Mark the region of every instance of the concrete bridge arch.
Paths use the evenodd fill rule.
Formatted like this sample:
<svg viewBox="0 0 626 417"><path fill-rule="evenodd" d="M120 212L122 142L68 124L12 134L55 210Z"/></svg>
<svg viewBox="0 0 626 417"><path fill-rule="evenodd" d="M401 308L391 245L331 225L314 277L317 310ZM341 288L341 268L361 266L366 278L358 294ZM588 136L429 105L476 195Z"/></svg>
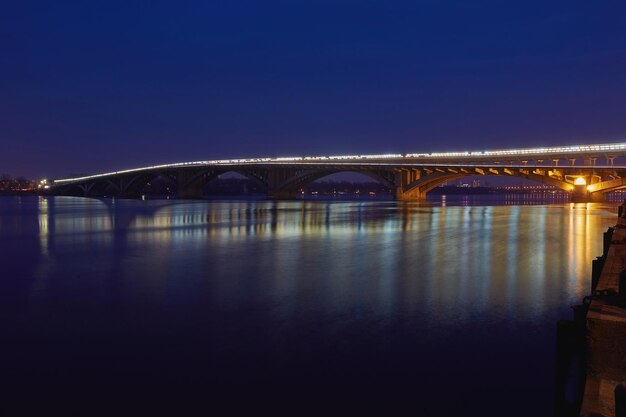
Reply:
<svg viewBox="0 0 626 417"><path fill-rule="evenodd" d="M359 169L354 167L335 167L326 169L304 169L294 173L285 172L280 176L270 177L270 196L276 198L291 198L295 197L300 189L309 184L323 178L334 174L343 173L355 173L363 175L370 178L375 181L384 185L393 190L395 185L393 172L378 170Z"/></svg>
<svg viewBox="0 0 626 417"><path fill-rule="evenodd" d="M474 176L506 176L526 179L541 184L549 185L570 193L575 191L575 186L573 182L568 182L567 180L554 178L529 172L518 172L510 170L506 172L497 171L492 169L492 172L483 170L471 172L433 172L423 176L418 174L413 181L412 180L396 187L396 199L401 200L424 200L428 192L439 186L448 182L467 177Z"/></svg>
<svg viewBox="0 0 626 417"><path fill-rule="evenodd" d="M399 154L274 158L256 158L203 161L168 164L55 180L44 187L54 194L67 194L89 196L104 196L139 197L144 186L158 176L166 176L174 182L180 198L201 198L203 186L221 174L233 171L253 180L267 191L269 196L276 198L294 198L299 190L307 184L328 175L341 172L356 172L367 176L392 189L399 200L415 200L424 199L429 191L442 184L458 178L481 175L497 175L528 179L537 183L550 185L570 193L575 201L588 201L602 199L606 193L626 187L626 165L616 165L615 162L626 158L626 143L488 151L415 154ZM604 160L604 165L597 163Z"/></svg>

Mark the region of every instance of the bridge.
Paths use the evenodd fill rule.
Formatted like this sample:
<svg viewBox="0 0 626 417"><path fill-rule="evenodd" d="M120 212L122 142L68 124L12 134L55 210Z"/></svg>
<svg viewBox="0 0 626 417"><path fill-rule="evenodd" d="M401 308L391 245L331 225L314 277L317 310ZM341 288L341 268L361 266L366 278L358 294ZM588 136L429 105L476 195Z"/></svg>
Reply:
<svg viewBox="0 0 626 417"><path fill-rule="evenodd" d="M141 196L143 188L154 179L161 176L171 179L176 185L178 198L201 198L204 185L226 172L236 172L255 182L265 189L270 197L280 199L293 199L306 184L329 175L341 172L354 172L366 175L390 188L398 200L424 200L429 191L440 185L463 177L495 175L521 178L556 187L570 193L574 202L604 201L606 193L626 187L626 143L604 144L457 152L299 157L257 158L212 160L166 164L77 177L42 181L41 187L53 194L101 197L110 196L137 198Z"/></svg>

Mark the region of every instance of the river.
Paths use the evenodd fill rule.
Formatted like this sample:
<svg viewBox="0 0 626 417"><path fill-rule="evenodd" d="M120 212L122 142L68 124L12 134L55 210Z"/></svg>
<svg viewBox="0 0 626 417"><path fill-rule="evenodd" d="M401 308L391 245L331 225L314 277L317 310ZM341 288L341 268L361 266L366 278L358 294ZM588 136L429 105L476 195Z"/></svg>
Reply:
<svg viewBox="0 0 626 417"><path fill-rule="evenodd" d="M0 410L21 410L23 415L279 415L551 416L553 406L556 321L572 317L570 307L589 293L592 260L602 252L602 232L615 223L616 204L535 203L531 205L508 204L512 201L458 198L421 203L385 201L280 201L252 200L174 201L103 200L68 197L0 197L0 311L3 318L3 379L11 382Z"/></svg>

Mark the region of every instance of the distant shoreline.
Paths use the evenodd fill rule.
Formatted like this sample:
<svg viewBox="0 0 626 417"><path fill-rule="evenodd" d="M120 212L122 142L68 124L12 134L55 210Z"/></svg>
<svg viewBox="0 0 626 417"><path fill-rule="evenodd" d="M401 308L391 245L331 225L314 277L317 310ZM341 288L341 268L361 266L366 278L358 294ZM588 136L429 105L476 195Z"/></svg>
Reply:
<svg viewBox="0 0 626 417"><path fill-rule="evenodd" d="M43 193L41 193L37 190L27 190L23 191L7 190L0 190L0 196L28 196L43 195Z"/></svg>

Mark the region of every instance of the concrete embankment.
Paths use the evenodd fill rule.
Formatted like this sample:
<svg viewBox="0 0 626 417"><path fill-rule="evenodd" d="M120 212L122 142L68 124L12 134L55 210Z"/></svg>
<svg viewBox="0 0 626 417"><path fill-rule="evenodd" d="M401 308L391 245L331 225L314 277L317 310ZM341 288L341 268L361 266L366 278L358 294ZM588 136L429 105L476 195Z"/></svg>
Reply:
<svg viewBox="0 0 626 417"><path fill-rule="evenodd" d="M571 377L571 370L581 369L581 378L571 378L574 382L561 389L561 394L581 394L578 399L570 402L570 409L557 406L557 414L568 415L575 409L577 414L583 417L600 416L608 417L619 416L626 416L626 356L626 201L619 209L618 220L615 226L608 229L604 236L604 253L593 262L591 296L585 298L582 305L574 307L574 319L570 324L571 332L564 331L568 336L557 341L557 349L575 354L568 362ZM571 341L570 348L563 348L564 341ZM560 323L560 333L569 326ZM559 376L559 359L557 359L557 379Z"/></svg>

